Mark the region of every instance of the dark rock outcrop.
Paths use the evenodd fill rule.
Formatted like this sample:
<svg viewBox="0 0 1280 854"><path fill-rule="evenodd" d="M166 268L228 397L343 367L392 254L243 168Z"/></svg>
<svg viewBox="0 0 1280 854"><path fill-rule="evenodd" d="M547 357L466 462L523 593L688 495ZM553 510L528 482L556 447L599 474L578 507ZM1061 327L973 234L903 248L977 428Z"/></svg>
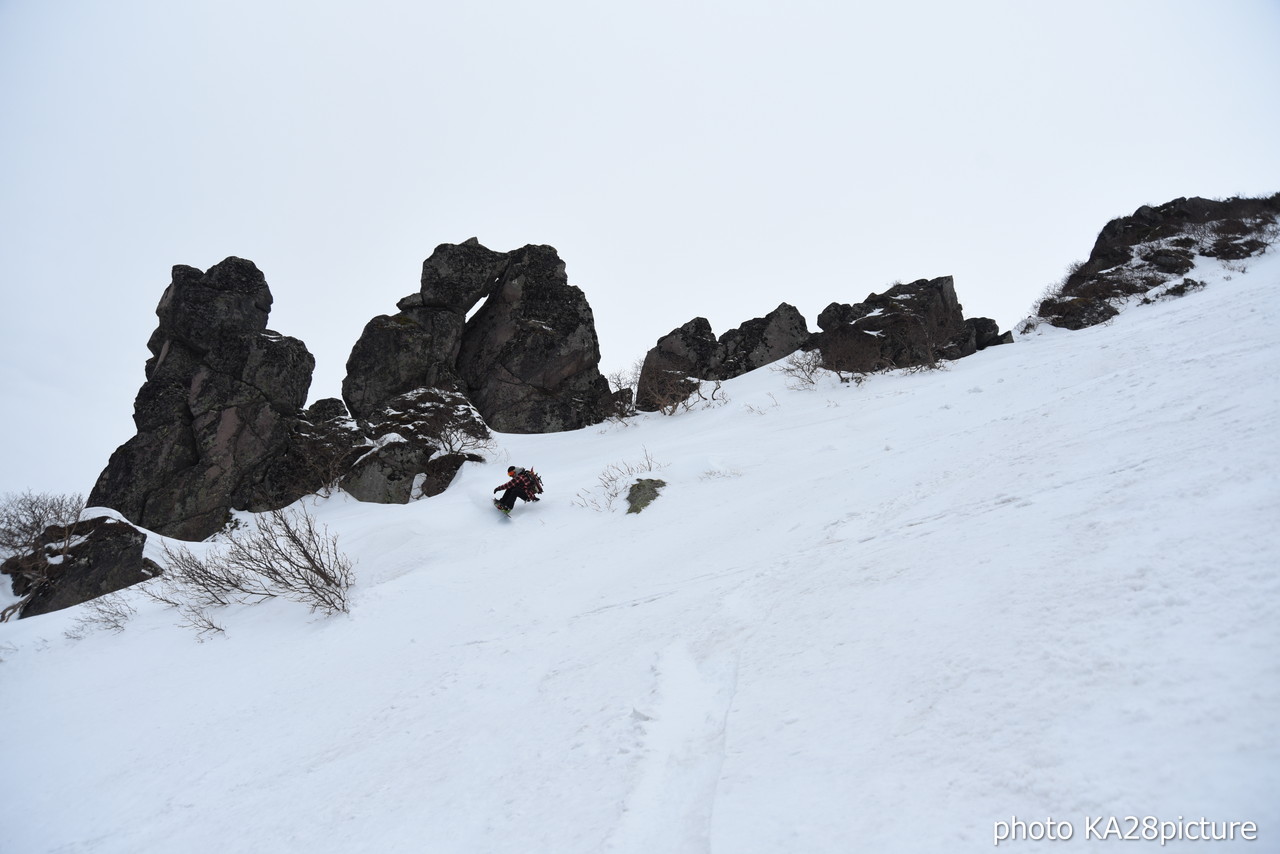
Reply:
<svg viewBox="0 0 1280 854"><path fill-rule="evenodd" d="M820 348L824 365L833 370L857 373L934 364L940 360L958 359L990 346L1011 341L1011 334L1001 335L994 321L987 318L964 319L951 276L934 279L896 285L883 294L871 294L863 302L853 305L833 303L820 314L817 321L821 330L807 346Z"/></svg>
<svg viewBox="0 0 1280 854"><path fill-rule="evenodd" d="M1009 331L1001 333L995 320L983 317L965 319L966 335L972 342L973 351L980 351L996 345L1013 343L1013 333Z"/></svg>
<svg viewBox="0 0 1280 854"><path fill-rule="evenodd" d="M310 384L314 359L301 342L266 329L272 298L264 276L252 262L232 257L203 272L187 266L174 266L172 280L157 306L159 324L147 345L153 355L146 365L146 380L136 397L134 418L138 433L115 451L89 496L89 505L111 507L144 528L184 539L203 539L222 527L231 508L259 511L284 506L309 490L280 492L265 476L273 461L288 447Z"/></svg>
<svg viewBox="0 0 1280 854"><path fill-rule="evenodd" d="M420 292L400 301L398 315L375 318L367 327L348 361L343 393L352 414L363 422L376 417L378 411L399 395L421 388L464 393L490 427L506 432L528 433L575 429L604 419L614 406L607 382L599 372L599 349L592 312L581 290L568 284L564 264L551 246L530 246L507 253L491 251L472 238L460 245L441 244L424 263ZM467 320L468 313L483 300L483 305Z"/></svg>
<svg viewBox="0 0 1280 854"><path fill-rule="evenodd" d="M494 290L508 264L508 254L490 251L473 238L459 245L443 244L423 263L420 291L398 302L399 314L377 317L369 322L348 359L342 394L353 416L363 419L392 398L418 388L431 387L461 390L457 362L468 312Z"/></svg>
<svg viewBox="0 0 1280 854"><path fill-rule="evenodd" d="M657 411L676 399L682 399L691 393L695 384L689 380L726 380L746 373L785 357L803 346L810 336L805 320L795 307L784 302L764 317L750 320L716 339L708 320L698 317L662 337L646 355L640 375L636 400L637 408L646 411Z"/></svg>
<svg viewBox="0 0 1280 854"><path fill-rule="evenodd" d="M718 340L718 365L710 379L729 379L750 372L795 352L810 336L806 321L794 306L783 302L766 316L747 321L737 328L724 333Z"/></svg>
<svg viewBox="0 0 1280 854"><path fill-rule="evenodd" d="M1058 292L1042 301L1036 311L1037 318L1063 328L1080 329L1107 321L1118 313L1118 305L1129 297L1154 291L1193 270L1196 255L1230 261L1242 260L1260 253L1275 239L1274 233L1280 213L1280 194L1265 199L1241 198L1218 201L1200 198L1179 198L1157 207L1141 206L1130 216L1114 219L1101 230L1088 259L1071 272Z"/></svg>
<svg viewBox="0 0 1280 854"><path fill-rule="evenodd" d="M510 253L508 266L490 296L466 325L457 368L471 400L490 426L502 432L539 433L577 429L603 420L611 411L612 394L607 381L599 371L600 354L593 313L582 291L568 283L564 264L551 246L528 246Z"/></svg>
<svg viewBox="0 0 1280 854"><path fill-rule="evenodd" d="M122 589L153 577L159 573L159 567L142 555L147 536L131 525L103 517L78 522L71 530L56 526L47 529L41 538L40 548L34 554L12 557L0 566L0 573L12 578L14 594L28 598L19 615L24 618L67 608Z"/></svg>
<svg viewBox="0 0 1280 854"><path fill-rule="evenodd" d="M718 342L707 319L698 317L660 338L654 347L646 354L638 381L635 403L637 409L643 411L664 410L692 394L699 380L708 379L717 362Z"/></svg>

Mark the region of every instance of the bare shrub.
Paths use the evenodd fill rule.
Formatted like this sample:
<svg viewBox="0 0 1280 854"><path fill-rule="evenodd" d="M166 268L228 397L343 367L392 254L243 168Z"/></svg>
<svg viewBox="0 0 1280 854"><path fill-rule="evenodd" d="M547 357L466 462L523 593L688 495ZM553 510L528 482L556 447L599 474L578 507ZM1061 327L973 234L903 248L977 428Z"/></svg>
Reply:
<svg viewBox="0 0 1280 854"><path fill-rule="evenodd" d="M336 536L330 536L305 510L278 510L256 516L252 527L231 532L226 548L201 557L186 546L164 547L167 568L160 578L143 588L152 599L179 609L186 625L202 635L223 630L209 618L209 609L235 604L253 603L277 597L299 602L326 614L349 611L349 592L353 579L351 562L339 550Z"/></svg>
<svg viewBox="0 0 1280 854"><path fill-rule="evenodd" d="M1201 281L1190 278L1185 278L1180 282L1161 290L1154 290L1146 295L1140 300L1140 304L1147 305L1166 300L1175 299L1205 288L1206 284Z"/></svg>
<svg viewBox="0 0 1280 854"><path fill-rule="evenodd" d="M1034 330L1044 318L1041 314L1041 307L1047 300L1055 300L1061 297L1067 285L1071 280L1084 266L1086 262L1082 260L1078 260L1069 264L1061 278L1045 286L1032 304L1028 313L1017 330L1018 334L1027 334Z"/></svg>
<svg viewBox="0 0 1280 854"><path fill-rule="evenodd" d="M75 534L75 529L85 505L83 497L78 494L37 493L27 490L20 494L7 493L0 502L0 556L5 557L26 554L39 550L43 546L42 536L50 526L59 526L64 529L60 540L61 550L64 554Z"/></svg>
<svg viewBox="0 0 1280 854"><path fill-rule="evenodd" d="M910 375L938 371L944 371L949 370L949 363L945 360L935 358L928 361L912 365L899 369L899 372L904 375Z"/></svg>
<svg viewBox="0 0 1280 854"><path fill-rule="evenodd" d="M823 368L834 374L841 383L861 385L869 373L881 372L893 369L895 365L885 357L878 355L879 347L875 346L868 348L866 336L840 335L829 335L824 337L820 347Z"/></svg>
<svg viewBox="0 0 1280 854"><path fill-rule="evenodd" d="M643 369L644 359L639 357L627 368L613 371L605 376L613 393L614 407L608 415L608 419L625 423L625 419L636 414L636 402L638 398L640 377Z"/></svg>
<svg viewBox="0 0 1280 854"><path fill-rule="evenodd" d="M780 405L775 396L770 392L768 395L773 402L771 406L765 407L759 407L749 404L744 404L744 410L749 413L755 415L766 415L770 409L780 408Z"/></svg>
<svg viewBox="0 0 1280 854"><path fill-rule="evenodd" d="M223 607L238 603L253 603L277 596L265 579L235 564L224 554L213 554L203 557L196 555L187 545L173 546L166 543L164 549L166 568L157 584L147 586L147 592L157 601L180 608L193 605L198 608ZM245 536L239 533L232 533L233 538Z"/></svg>
<svg viewBox="0 0 1280 854"><path fill-rule="evenodd" d="M0 504L0 557L5 575L12 576L14 590L21 598L0 611L0 622L6 622L19 612L48 580L50 551L65 558L78 533L80 517L86 503L80 494L37 493L27 490L19 494L6 493Z"/></svg>
<svg viewBox="0 0 1280 854"><path fill-rule="evenodd" d="M813 388L825 367L820 349L816 348L810 350L797 350L770 369L786 377L788 389L800 390Z"/></svg>
<svg viewBox="0 0 1280 854"><path fill-rule="evenodd" d="M669 370L659 370L651 373L647 378L643 392L643 405L647 408L651 408L665 415L673 415L680 411L682 406L686 406L695 388L701 385L701 381L695 378L685 376L682 372Z"/></svg>
<svg viewBox="0 0 1280 854"><path fill-rule="evenodd" d="M118 633L124 630L128 622L137 611L120 592L115 592L96 598L84 603L83 608L74 625L63 634L70 639L78 640L93 631L102 630Z"/></svg>
<svg viewBox="0 0 1280 854"><path fill-rule="evenodd" d="M348 592L352 582L351 562L338 550L336 537L329 536L326 529L318 528L314 518L304 511L275 510L255 517L255 529L243 536L233 536L226 559L244 571L255 574L266 580L269 587L284 597L329 614L349 611Z"/></svg>
<svg viewBox="0 0 1280 854"><path fill-rule="evenodd" d="M725 405L730 401L723 388L722 380L710 380L708 381L697 381L690 396L680 403L682 411L689 411L695 409L707 409Z"/></svg>
<svg viewBox="0 0 1280 854"><path fill-rule="evenodd" d="M488 427L474 406L461 393L425 387L401 395L387 403L363 424L365 435L374 438L374 442L362 444L361 455L387 441L402 440L418 445L434 447L440 456L455 454L464 456L473 454L480 456L496 452L497 446Z"/></svg>
<svg viewBox="0 0 1280 854"><path fill-rule="evenodd" d="M658 462L645 447L642 461L612 463L601 472L596 486L589 489L581 490L573 500L574 505L600 512L607 512L612 510L614 502L629 489L636 475L663 469L666 465Z"/></svg>
<svg viewBox="0 0 1280 854"><path fill-rule="evenodd" d="M442 455L456 454L460 455L475 454L486 455L496 452L497 444L482 423L478 425L470 422L454 422L440 428L434 437Z"/></svg>
<svg viewBox="0 0 1280 854"><path fill-rule="evenodd" d="M206 636L214 634L225 634L225 629L213 620L208 610L185 605L181 610L182 620L179 625L184 628L188 628L194 631L201 640Z"/></svg>
<svg viewBox="0 0 1280 854"><path fill-rule="evenodd" d="M436 390L428 390L419 394L411 411L417 420L409 431L400 431L411 435L416 432L438 447L441 455L454 454L491 454L497 447L489 429L478 412L469 402L455 394L445 394Z"/></svg>

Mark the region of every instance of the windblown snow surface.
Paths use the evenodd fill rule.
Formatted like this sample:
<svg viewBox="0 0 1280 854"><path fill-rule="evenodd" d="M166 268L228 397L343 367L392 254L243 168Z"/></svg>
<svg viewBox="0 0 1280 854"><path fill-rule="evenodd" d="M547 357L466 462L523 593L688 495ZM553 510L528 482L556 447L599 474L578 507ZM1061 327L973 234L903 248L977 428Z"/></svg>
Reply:
<svg viewBox="0 0 1280 854"><path fill-rule="evenodd" d="M308 503L358 565L351 614L324 618L288 601L229 608L214 615L226 632L200 641L172 612L130 591L137 614L123 631L68 639L83 607L0 626L1 851L28 852L557 852L955 852L993 849L1001 822L1071 826L1071 840L1006 839L1000 851L1280 849L1280 356L1280 256L1269 254L1234 272L1206 259L1192 275L1209 287L1178 299L1127 308L1112 324L1077 332L1042 330L934 371L792 390L783 374L765 368L724 385L730 401L717 407L552 435L504 435L491 463L466 465L447 494L401 506L362 505L342 495ZM608 466L644 463L668 485L642 515L604 509L598 477ZM1128 821L1256 823L1256 841L1129 841L1099 831L1130 832ZM501 518L489 503L508 462L537 468L548 486L545 499Z"/></svg>

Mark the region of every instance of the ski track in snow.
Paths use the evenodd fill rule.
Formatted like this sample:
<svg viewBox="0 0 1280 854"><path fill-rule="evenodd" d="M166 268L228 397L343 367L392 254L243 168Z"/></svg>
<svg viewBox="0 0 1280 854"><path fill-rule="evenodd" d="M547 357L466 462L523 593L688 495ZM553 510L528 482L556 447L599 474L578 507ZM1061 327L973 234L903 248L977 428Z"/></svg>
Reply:
<svg viewBox="0 0 1280 854"><path fill-rule="evenodd" d="M1256 821L1271 842L1280 825L1280 549L1273 525L1280 516L1280 375L1273 334L1280 319L1280 257L1269 253L1242 276L1207 262L1191 274L1210 286L1179 300L1130 309L1109 325L1075 332L1048 329L934 372L792 391L767 369L724 384L731 402L718 408L546 436L504 435L493 463L465 466L445 495L404 506L362 505L340 495L313 506L357 562L351 614L323 619L283 601L219 612L226 635L200 643L165 610L133 594L138 613L124 632L65 639L83 607L0 626L0 754L10 791L0 802L0 850L6 853L337 852L952 852L990 849L993 821L1052 817L1076 823L1071 842L1016 842L1016 851L1083 851L1085 815L1140 815ZM648 457L669 486L641 516L596 512L573 504L608 465ZM545 500L500 519L489 501L509 462L537 467L548 485ZM1233 844L1172 843L1161 851L1233 850Z"/></svg>
<svg viewBox="0 0 1280 854"><path fill-rule="evenodd" d="M698 638L693 645L677 640L658 652L652 666L652 688L632 712L636 739L634 747L640 754L620 822L603 849L612 852L641 852L664 851L682 854L709 851L711 827L729 717L737 686L741 652L764 615L746 589L757 579L752 579L720 598L718 612L706 622L715 629Z"/></svg>

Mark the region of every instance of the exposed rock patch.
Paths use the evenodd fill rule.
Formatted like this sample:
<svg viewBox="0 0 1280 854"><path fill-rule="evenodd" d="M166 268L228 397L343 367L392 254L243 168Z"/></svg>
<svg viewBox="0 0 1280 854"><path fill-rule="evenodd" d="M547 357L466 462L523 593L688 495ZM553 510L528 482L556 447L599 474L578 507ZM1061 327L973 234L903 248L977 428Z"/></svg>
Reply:
<svg viewBox="0 0 1280 854"><path fill-rule="evenodd" d="M638 479L630 488L626 499L628 504L627 514L638 514L648 507L659 496L660 490L666 486L666 482L659 479Z"/></svg>
<svg viewBox="0 0 1280 854"><path fill-rule="evenodd" d="M1063 328L1078 329L1102 323L1114 317L1125 299L1160 289L1194 269L1197 256L1237 262L1263 252L1276 238L1277 221L1280 216L1280 193L1267 199L1240 198L1218 201L1199 198L1180 198L1156 207L1142 206L1130 216L1114 219L1101 230L1088 259L1069 275L1060 289L1037 306L1037 318Z"/></svg>

